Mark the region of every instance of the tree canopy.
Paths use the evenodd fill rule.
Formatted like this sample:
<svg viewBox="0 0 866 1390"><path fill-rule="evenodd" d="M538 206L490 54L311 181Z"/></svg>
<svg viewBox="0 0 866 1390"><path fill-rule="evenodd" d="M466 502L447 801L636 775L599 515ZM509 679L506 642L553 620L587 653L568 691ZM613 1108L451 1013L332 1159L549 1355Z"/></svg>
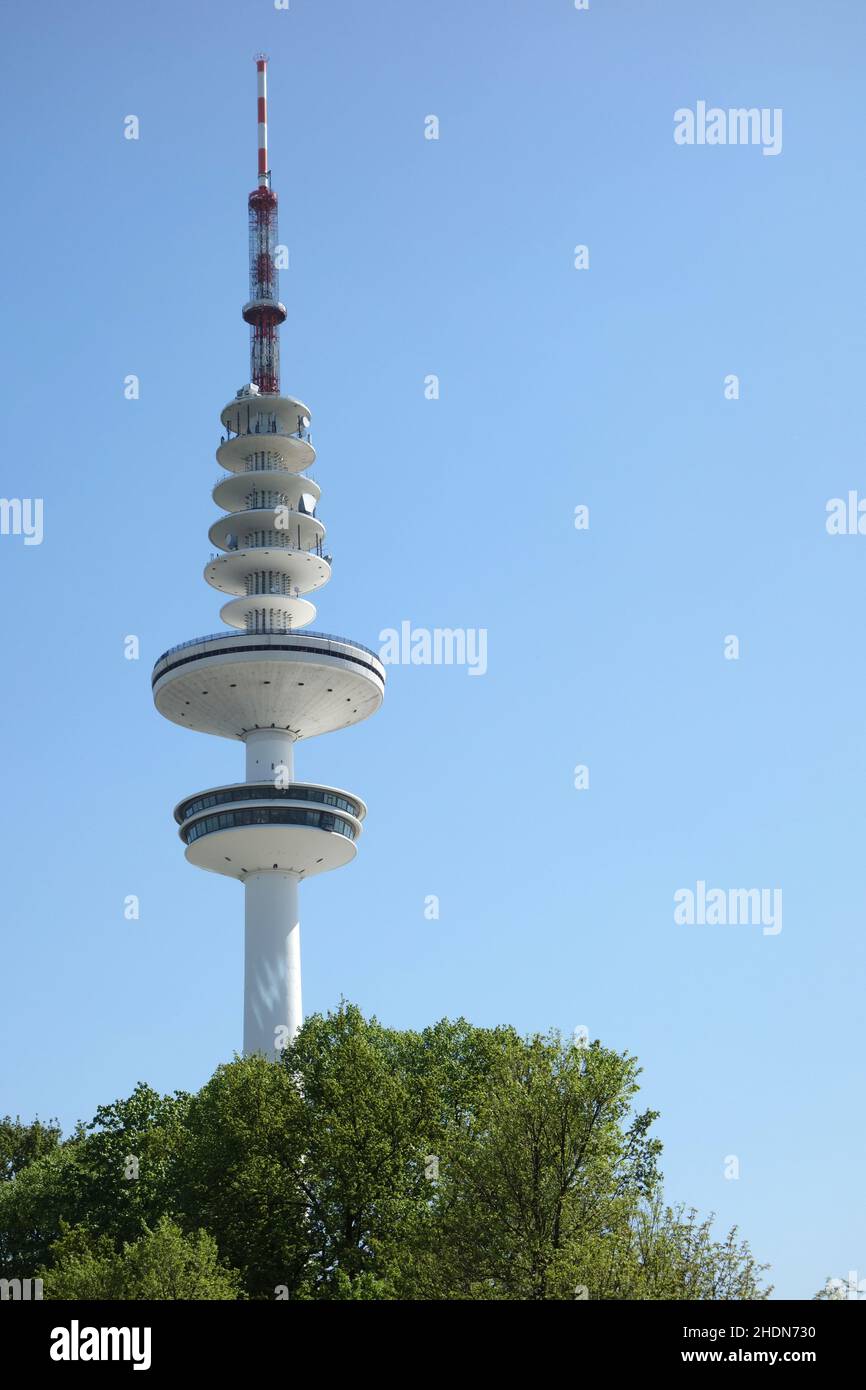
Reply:
<svg viewBox="0 0 866 1390"><path fill-rule="evenodd" d="M311 1017L278 1063L254 1056L222 1065L198 1093L161 1096L143 1083L63 1140L57 1126L0 1121L0 1278L42 1277L46 1298L376 1300L749 1299L768 1297L761 1267L734 1230L718 1240L708 1218L664 1202L658 1165L661 1144L651 1133L655 1112L636 1110L639 1068L630 1055L552 1035L523 1038L510 1027L477 1028L463 1020L440 1022L422 1031L388 1029L346 1003L333 1013Z"/></svg>

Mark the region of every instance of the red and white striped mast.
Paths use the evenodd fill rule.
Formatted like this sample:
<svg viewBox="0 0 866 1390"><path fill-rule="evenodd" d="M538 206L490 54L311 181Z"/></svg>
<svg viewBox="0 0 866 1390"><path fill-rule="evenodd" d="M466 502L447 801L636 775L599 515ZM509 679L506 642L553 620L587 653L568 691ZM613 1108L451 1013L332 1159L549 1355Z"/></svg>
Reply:
<svg viewBox="0 0 866 1390"><path fill-rule="evenodd" d="M286 320L287 312L278 295L278 271L275 263L278 230L278 200L270 185L267 138L267 56L259 53L256 57L257 73L258 174L257 187L249 196L249 266L250 278L249 299L241 313L251 329L250 358L250 379L263 394L279 395L279 327Z"/></svg>
<svg viewBox="0 0 866 1390"><path fill-rule="evenodd" d="M258 183L260 187L269 187L269 173L267 153L267 66L268 58L263 54L256 55L258 91Z"/></svg>

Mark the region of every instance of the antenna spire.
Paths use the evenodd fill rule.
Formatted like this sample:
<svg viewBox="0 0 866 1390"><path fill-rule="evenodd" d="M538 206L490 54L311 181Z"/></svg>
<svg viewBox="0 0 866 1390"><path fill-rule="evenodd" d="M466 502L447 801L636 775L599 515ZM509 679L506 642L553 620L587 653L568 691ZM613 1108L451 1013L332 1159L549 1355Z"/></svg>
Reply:
<svg viewBox="0 0 866 1390"><path fill-rule="evenodd" d="M251 329L250 358L250 380L264 394L279 395L279 328L287 316L286 307L279 301L278 274L276 258L278 227L278 199L271 187L267 142L267 56L259 53L256 57L258 92L258 181L256 189L249 195L249 299L241 313Z"/></svg>
<svg viewBox="0 0 866 1390"><path fill-rule="evenodd" d="M267 119L267 72L268 56L263 53L256 54L258 94L258 187L270 187L270 173L268 164Z"/></svg>

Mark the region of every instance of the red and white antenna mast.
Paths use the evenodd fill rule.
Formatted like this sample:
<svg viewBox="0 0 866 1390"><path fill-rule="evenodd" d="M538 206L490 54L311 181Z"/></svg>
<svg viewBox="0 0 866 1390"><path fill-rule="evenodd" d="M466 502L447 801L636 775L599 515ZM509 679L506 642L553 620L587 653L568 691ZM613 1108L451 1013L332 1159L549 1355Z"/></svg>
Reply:
<svg viewBox="0 0 866 1390"><path fill-rule="evenodd" d="M279 395L279 328L287 316L286 307L279 301L276 256L278 228L278 200L270 185L267 140L267 56L259 53L256 57L257 73L258 168L257 188L249 195L249 229L250 297L243 309L243 318L251 327L251 355L250 380L265 394Z"/></svg>
<svg viewBox="0 0 866 1390"><path fill-rule="evenodd" d="M269 172L267 150L267 66L268 58L263 54L256 55L257 71L258 99L258 182L259 186L269 186Z"/></svg>

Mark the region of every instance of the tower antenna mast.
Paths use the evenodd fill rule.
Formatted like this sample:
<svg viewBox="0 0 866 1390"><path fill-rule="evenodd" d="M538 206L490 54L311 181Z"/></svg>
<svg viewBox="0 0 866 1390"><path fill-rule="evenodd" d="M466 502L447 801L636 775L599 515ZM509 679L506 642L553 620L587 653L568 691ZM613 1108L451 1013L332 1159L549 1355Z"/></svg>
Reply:
<svg viewBox="0 0 866 1390"><path fill-rule="evenodd" d="M278 198L272 188L268 157L267 88L267 55L256 54L257 80L258 168L257 187L249 194L249 299L242 310L244 319L250 326L250 380L265 394L280 394L279 329L287 315L286 306L279 301L276 256L278 237Z"/></svg>

